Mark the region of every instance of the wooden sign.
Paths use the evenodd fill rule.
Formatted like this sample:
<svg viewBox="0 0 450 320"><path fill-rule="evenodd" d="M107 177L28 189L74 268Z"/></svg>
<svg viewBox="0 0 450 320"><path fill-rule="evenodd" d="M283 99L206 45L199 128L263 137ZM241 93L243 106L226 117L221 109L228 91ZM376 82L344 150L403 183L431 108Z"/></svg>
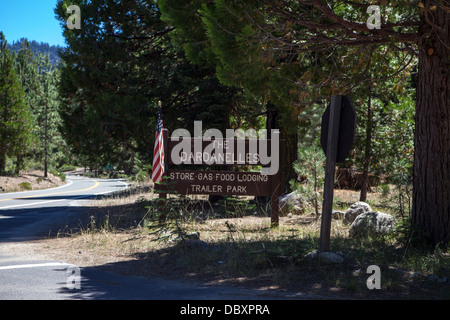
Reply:
<svg viewBox="0 0 450 320"><path fill-rule="evenodd" d="M219 195L263 196L270 196L272 192L272 184L273 176L269 175L265 175L257 172L214 171L208 171L170 170L167 175L169 183L163 187L169 189L176 189L179 194L186 195L202 194ZM176 182L171 185L170 182Z"/></svg>
<svg viewBox="0 0 450 320"><path fill-rule="evenodd" d="M177 164L204 164L208 165L212 164L217 165L267 165L267 159L272 158L271 145L270 143L262 149L261 144L261 140L251 139L217 139L209 141L196 138L189 139L188 143L190 147L187 153L181 146L183 143L183 139L177 140L170 138L168 140L168 148L170 152L168 159L168 164L175 164L175 161L182 162ZM196 151L196 145L200 146ZM173 159L174 153L176 160Z"/></svg>
<svg viewBox="0 0 450 320"><path fill-rule="evenodd" d="M266 145L249 139L237 141L236 138L232 144L229 139L217 139L210 141L192 139L176 141L168 137L168 130L163 128L163 135L165 150L165 171L164 175L166 183L155 184L155 188L161 198L165 198L168 193L173 191L182 195L226 195L249 196L271 196L271 221L274 226L278 226L279 198L283 194L282 177L282 169L278 168L276 174L264 174L260 172L223 171L213 170L184 170L172 169L171 167L178 164L223 165L258 165L267 166L272 165L266 161L269 155L276 157L278 163L283 163L283 154L278 150L272 150L270 140L265 140ZM180 143L191 146L189 153L180 147ZM280 140L279 149L283 150L284 141ZM214 153L216 147L224 152ZM173 153L176 159L171 158Z"/></svg>

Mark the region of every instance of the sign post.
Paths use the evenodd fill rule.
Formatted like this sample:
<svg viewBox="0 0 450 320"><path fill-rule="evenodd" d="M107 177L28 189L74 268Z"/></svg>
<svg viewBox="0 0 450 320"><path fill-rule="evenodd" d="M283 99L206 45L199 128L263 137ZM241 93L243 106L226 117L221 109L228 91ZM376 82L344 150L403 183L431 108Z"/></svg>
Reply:
<svg viewBox="0 0 450 320"><path fill-rule="evenodd" d="M344 161L353 144L355 131L356 113L349 99L345 96L332 96L331 102L324 114L322 118L321 143L323 150L326 155L326 163L324 189L324 197L322 210L322 214L320 238L320 252L326 252L330 250L330 238L332 215L333 195L334 189L335 171L336 163Z"/></svg>

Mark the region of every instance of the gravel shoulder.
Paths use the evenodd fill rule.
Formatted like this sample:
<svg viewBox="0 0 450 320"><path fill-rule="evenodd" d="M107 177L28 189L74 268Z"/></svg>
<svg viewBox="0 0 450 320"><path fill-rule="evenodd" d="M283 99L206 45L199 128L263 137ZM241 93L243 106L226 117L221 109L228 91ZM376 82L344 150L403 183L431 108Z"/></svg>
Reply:
<svg viewBox="0 0 450 320"><path fill-rule="evenodd" d="M48 177L44 178L44 172L37 170L31 170L27 171L23 171L17 176L12 177L8 176L0 176L0 192L6 193L13 192L17 192L31 190L40 190L52 188L60 186L65 184L66 182L62 181L61 178L50 173L48 173Z"/></svg>

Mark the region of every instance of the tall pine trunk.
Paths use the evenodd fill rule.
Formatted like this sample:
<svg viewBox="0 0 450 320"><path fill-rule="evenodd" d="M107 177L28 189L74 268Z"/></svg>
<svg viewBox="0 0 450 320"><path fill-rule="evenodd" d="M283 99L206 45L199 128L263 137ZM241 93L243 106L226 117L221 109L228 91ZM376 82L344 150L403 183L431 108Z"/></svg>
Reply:
<svg viewBox="0 0 450 320"><path fill-rule="evenodd" d="M4 174L6 167L6 156L4 152L0 151L0 175Z"/></svg>
<svg viewBox="0 0 450 320"><path fill-rule="evenodd" d="M450 239L450 90L449 74L450 70L450 31L449 14L439 7L433 11L427 10L419 34L423 35L419 45L420 49L419 58L419 72L418 77L415 128L415 148L414 171L412 220L413 226L434 245L448 243Z"/></svg>
<svg viewBox="0 0 450 320"><path fill-rule="evenodd" d="M367 193L369 188L369 171L371 160L372 139L373 117L372 105L371 101L372 89L372 82L369 85L369 95L367 105L367 112L366 135L365 147L364 162L362 178L362 183L360 197L360 201L366 201L367 197Z"/></svg>
<svg viewBox="0 0 450 320"><path fill-rule="evenodd" d="M284 158L284 163L280 163L280 168L283 172L283 183L284 187L283 194L291 192L290 184L289 181L297 179L297 174L293 167L293 163L297 160L298 156L298 138L297 133L291 133L287 132L286 128L282 128L279 123L279 119L280 115L279 112L274 105L269 102L268 107L266 126L270 138L270 130L275 129L280 129L280 139L285 139L285 150L280 150L280 152L284 152L284 156L282 158L280 154L280 159Z"/></svg>

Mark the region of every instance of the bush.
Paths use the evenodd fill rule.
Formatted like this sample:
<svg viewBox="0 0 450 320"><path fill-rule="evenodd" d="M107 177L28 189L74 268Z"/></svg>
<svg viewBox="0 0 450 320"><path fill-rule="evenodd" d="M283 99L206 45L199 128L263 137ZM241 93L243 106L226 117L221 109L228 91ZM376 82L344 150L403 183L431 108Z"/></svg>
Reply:
<svg viewBox="0 0 450 320"><path fill-rule="evenodd" d="M73 171L76 170L76 166L72 165L63 164L58 170L61 172L69 171Z"/></svg>
<svg viewBox="0 0 450 320"><path fill-rule="evenodd" d="M23 182L19 184L19 187L23 190L32 190L32 187L30 183L28 182Z"/></svg>
<svg viewBox="0 0 450 320"><path fill-rule="evenodd" d="M66 179L66 174L62 172L59 172L55 170L53 170L49 172L55 176L59 177L61 180L62 181L64 182Z"/></svg>
<svg viewBox="0 0 450 320"><path fill-rule="evenodd" d="M383 197L387 197L390 192L390 186L387 184L380 184L380 186L381 192Z"/></svg>
<svg viewBox="0 0 450 320"><path fill-rule="evenodd" d="M293 190L297 190L302 196L305 202L310 206L314 208L317 214L319 211L319 206L322 199L321 195L319 195L319 186L323 186L325 172L324 167L326 159L321 149L315 145L307 148L298 149L298 159L294 164L294 169L298 176L297 181L292 181L291 184Z"/></svg>
<svg viewBox="0 0 450 320"><path fill-rule="evenodd" d="M149 180L150 178L150 176L146 171L140 170L136 175L135 177L136 181L140 182L144 182Z"/></svg>

